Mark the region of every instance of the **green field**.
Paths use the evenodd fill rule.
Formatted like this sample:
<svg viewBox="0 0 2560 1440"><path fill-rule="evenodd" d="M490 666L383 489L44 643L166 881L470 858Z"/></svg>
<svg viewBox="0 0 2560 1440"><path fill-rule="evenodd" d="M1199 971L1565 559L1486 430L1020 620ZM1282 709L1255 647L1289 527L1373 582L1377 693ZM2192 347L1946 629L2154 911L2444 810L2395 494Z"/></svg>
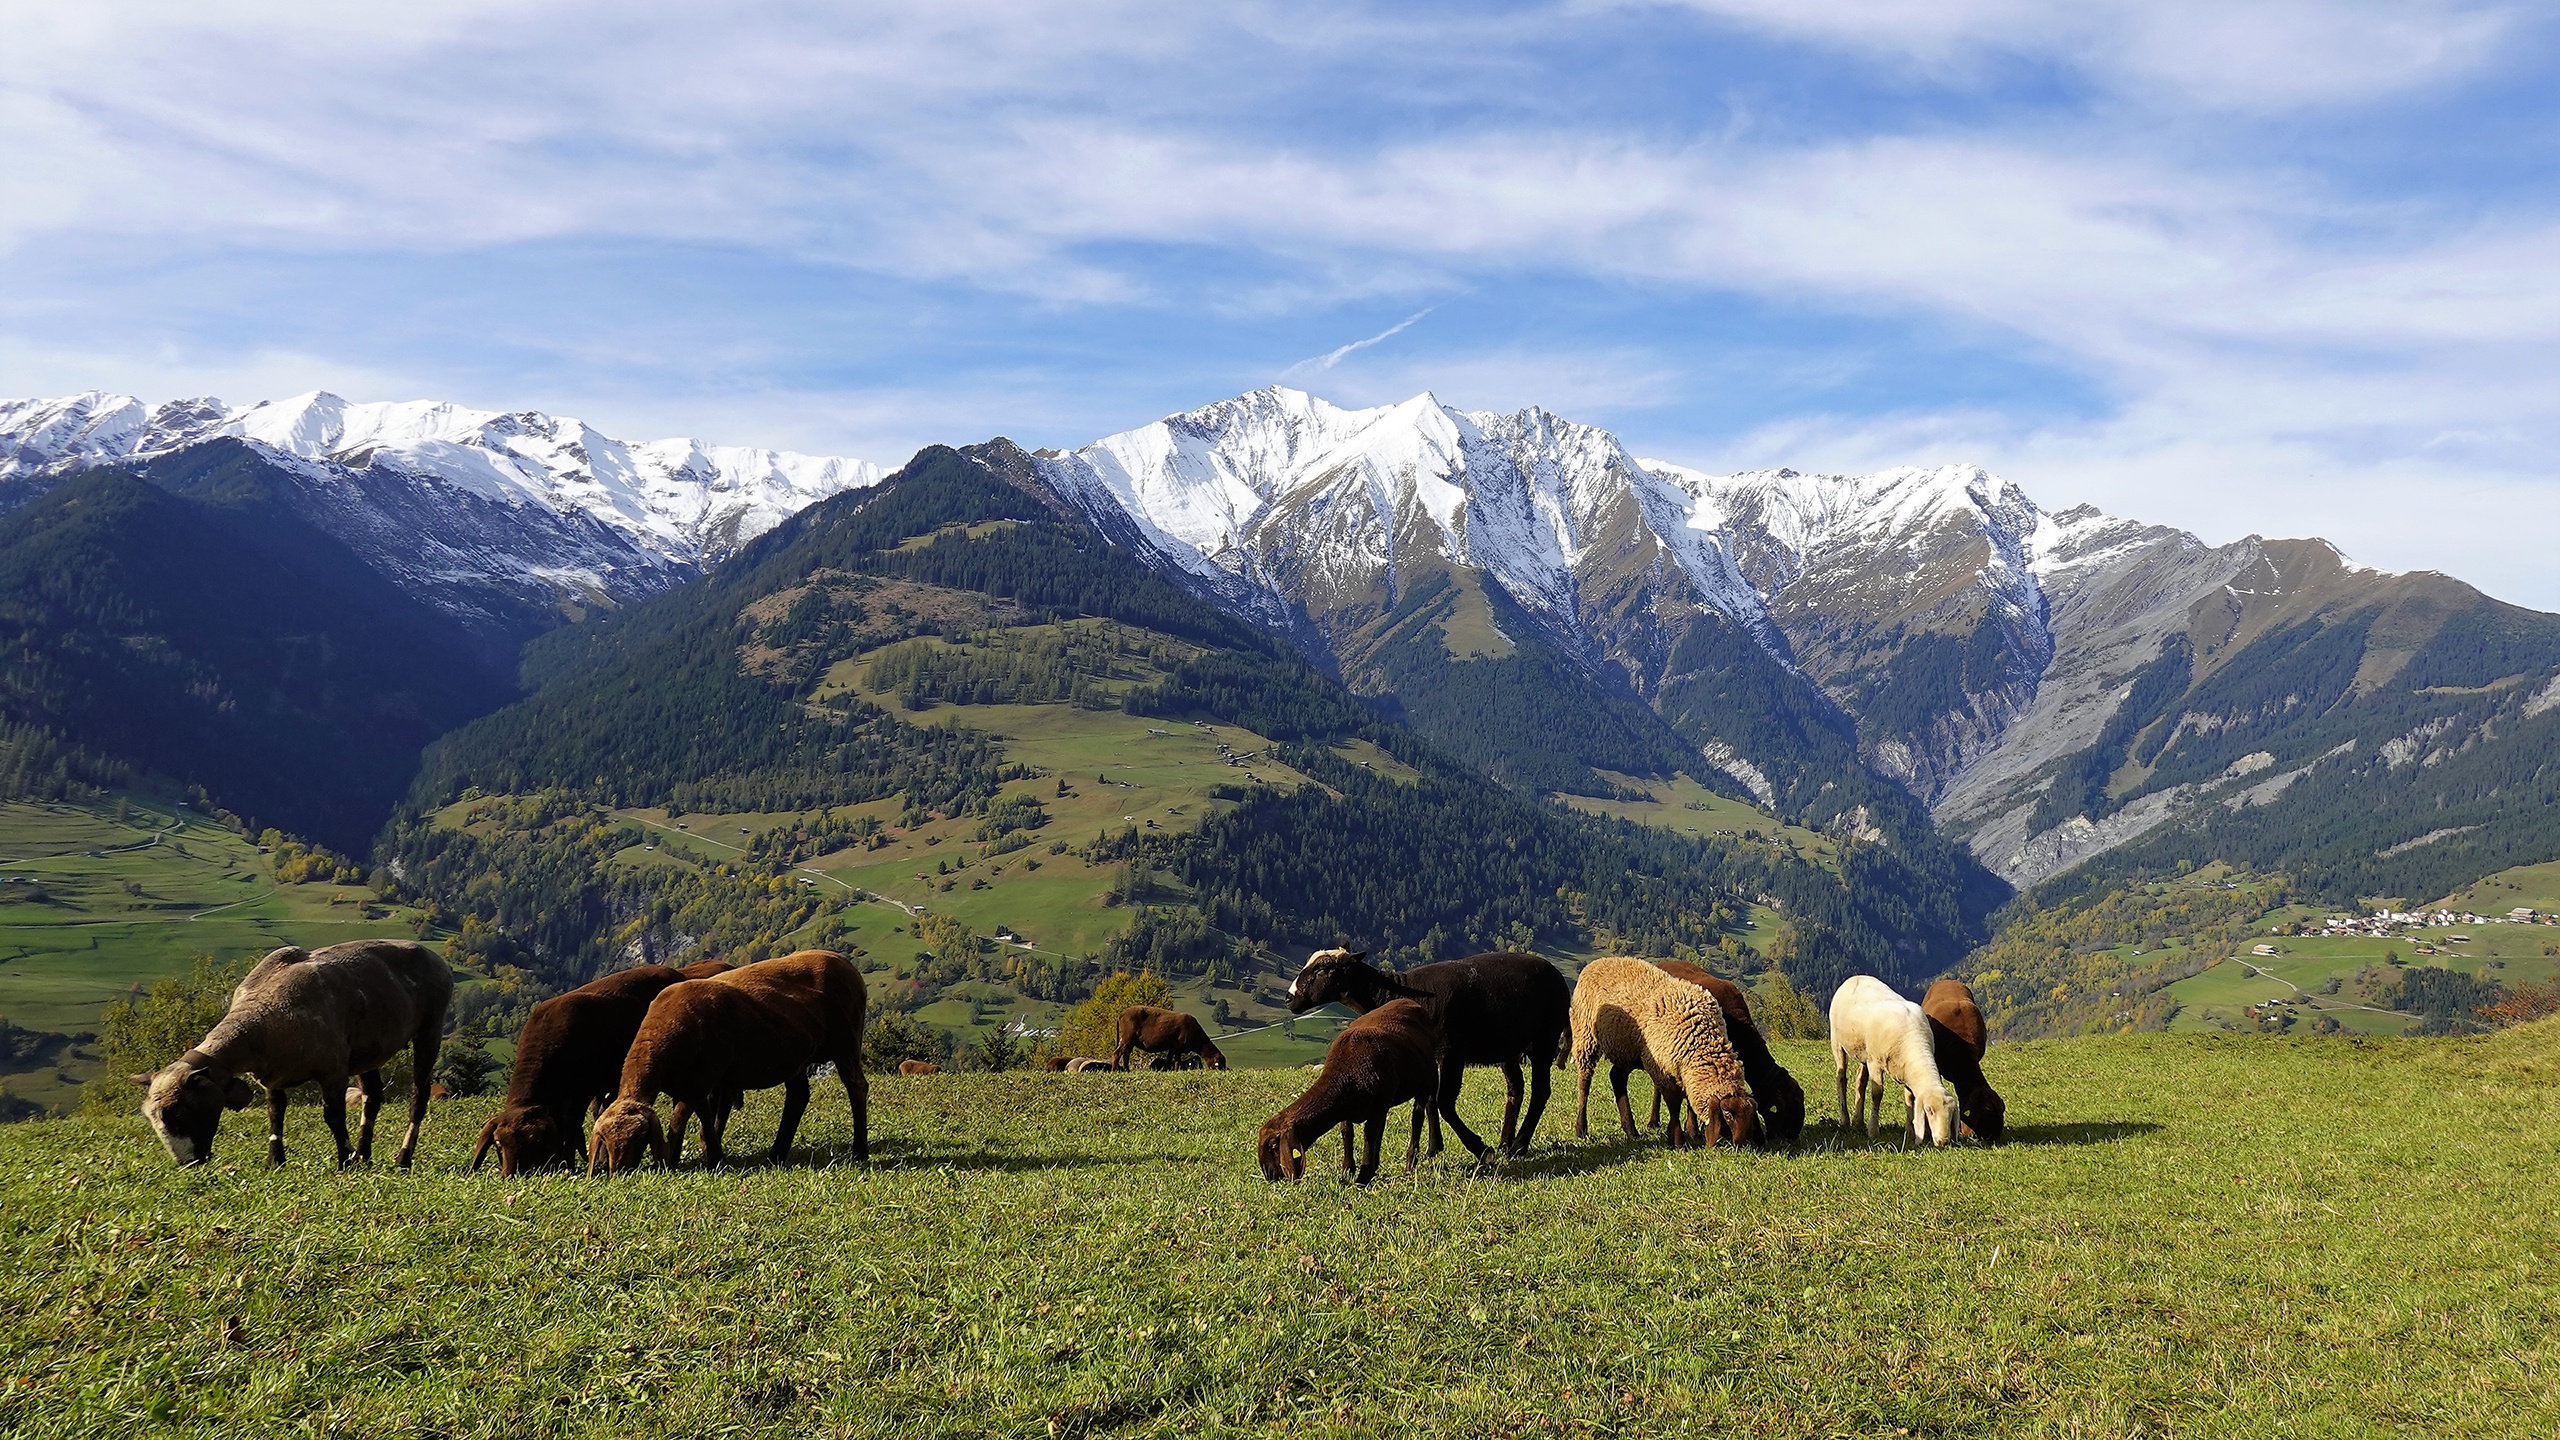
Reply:
<svg viewBox="0 0 2560 1440"><path fill-rule="evenodd" d="M126 797L124 819L117 819L113 801L83 804L0 803L0 1015L26 1029L82 1036L95 1031L103 1006L139 985L188 970L199 954L234 960L291 943L313 947L364 936L410 934L410 915L380 906L366 889L324 883L278 886L259 847L233 830L162 801ZM99 1061L87 1047L77 1045L49 1056L41 1067L0 1076L10 1095L60 1109L76 1098L78 1084L94 1076Z"/></svg>
<svg viewBox="0 0 2560 1440"><path fill-rule="evenodd" d="M2501 917L2517 906L2529 906L2544 913L2560 913L2560 860L2543 864L2511 868L2486 877L2427 907Z"/></svg>
<svg viewBox="0 0 2560 1440"><path fill-rule="evenodd" d="M2348 1031L2370 1035L2401 1035L2416 1019L2329 987L2373 966L2389 966L2395 953L2404 966L2437 966L2488 976L2506 985L2537 984L2560 972L2560 959L2542 953L2560 934L2551 927L2495 924L2464 928L2458 932L2432 928L2415 932L2415 938L2264 936L2280 952L2274 957L2245 953L2166 988L2181 1005L2168 1026L2173 1031L2253 1029L2250 1008L2276 1001L2301 1017L2326 1017ZM2470 944L2450 945L2448 937L2455 932L2470 936ZM2422 942L2440 953L2421 957L2415 948Z"/></svg>
<svg viewBox="0 0 2560 1440"><path fill-rule="evenodd" d="M1745 802L1711 792L1684 774L1668 780L1650 780L1604 771L1601 776L1622 789L1644 791L1650 798L1640 801L1614 800L1555 793L1546 798L1586 813L1612 816L1659 828L1695 835L1759 836L1795 847L1804 857L1828 868L1836 867L1836 845L1820 832L1785 823Z"/></svg>
<svg viewBox="0 0 2560 1440"><path fill-rule="evenodd" d="M594 1182L564 1175L507 1181L462 1170L486 1101L437 1110L415 1174L331 1172L312 1113L295 1112L290 1166L267 1173L235 1116L212 1168L178 1171L134 1119L41 1121L0 1131L0 1431L24 1436L212 1433L495 1436L1292 1434L2543 1436L2560 1427L2560 1213L2548 1202L2560 1180L2560 1033L2550 1023L2480 1042L2117 1037L1995 1048L2015 1144L1921 1152L1816 1127L1792 1154L1572 1142L1569 1095L1528 1158L1486 1175L1447 1159L1358 1191L1326 1172L1285 1188L1259 1178L1252 1133L1306 1078L1286 1073L948 1076L876 1084L870 1166L846 1159L842 1092L822 1088L794 1163ZM750 1146L776 1112L762 1096L732 1132ZM1807 1081L1824 1080L1818 1048L1781 1049ZM1489 1120L1499 1080L1477 1073L1469 1108Z"/></svg>

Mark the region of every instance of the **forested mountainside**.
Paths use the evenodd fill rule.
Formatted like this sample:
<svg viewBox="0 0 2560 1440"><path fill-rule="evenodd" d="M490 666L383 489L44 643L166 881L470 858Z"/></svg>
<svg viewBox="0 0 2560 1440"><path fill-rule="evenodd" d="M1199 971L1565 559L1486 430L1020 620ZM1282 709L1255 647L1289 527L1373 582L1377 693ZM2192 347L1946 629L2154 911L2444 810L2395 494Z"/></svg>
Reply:
<svg viewBox="0 0 2560 1440"><path fill-rule="evenodd" d="M67 476L31 503L0 517L0 745L13 794L57 795L66 783L127 783L140 774L201 789L212 803L360 855L411 782L426 742L509 697L508 677L451 618L415 600L278 500L262 463L208 464L158 485L112 470Z"/></svg>
<svg viewBox="0 0 2560 1440"><path fill-rule="evenodd" d="M1864 969L1912 982L1954 962L1969 938L1953 867L1925 870L1895 846L1850 840L1834 874L1777 846L1737 837L1696 838L1563 812L1491 782L1347 692L1268 631L1225 614L1113 544L1036 482L1030 457L1001 441L967 451L929 448L878 489L817 504L751 545L700 584L543 638L527 654L536 693L438 742L383 850L408 887L525 949L514 959L564 982L638 955L675 954L691 944L756 953L825 932L850 898L792 878L808 856L977 816L971 848L951 847L935 865L1012 855L1123 867L1130 917L1107 956L1191 975L1346 940L1401 963L1515 943L1738 957L1730 938L1750 902L1776 902L1789 922L1789 970L1809 987ZM1113 782L1025 766L993 730L973 724L972 704L1014 720L1045 704L1051 730L1102 722L1232 726L1271 742L1263 766L1296 779L1279 786L1245 768L1181 823L1050 838L1044 809L1071 788ZM644 863L633 809L782 815L732 862L703 868ZM1141 651L1150 679L1130 684L1110 657ZM905 705L934 705L935 724L902 718ZM1055 967L1024 985L1075 984Z"/></svg>

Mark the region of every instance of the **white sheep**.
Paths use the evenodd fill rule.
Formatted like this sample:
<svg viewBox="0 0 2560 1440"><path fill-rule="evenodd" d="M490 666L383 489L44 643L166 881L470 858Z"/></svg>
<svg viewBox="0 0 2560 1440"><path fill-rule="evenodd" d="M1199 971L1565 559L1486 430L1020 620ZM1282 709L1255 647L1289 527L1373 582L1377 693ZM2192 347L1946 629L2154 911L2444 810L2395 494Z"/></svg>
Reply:
<svg viewBox="0 0 2560 1440"><path fill-rule="evenodd" d="M1583 968L1576 982L1571 1011L1572 1052L1581 1078L1576 1135L1587 1137L1589 1092L1596 1065L1605 1057L1612 1065L1611 1079L1624 1132L1630 1139L1638 1135L1627 1098L1627 1079L1633 1068L1643 1068L1670 1102L1669 1145L1682 1143L1684 1101L1697 1118L1686 1130L1706 1142L1756 1143L1760 1133L1757 1109L1716 1000L1706 990L1674 978L1641 959L1614 957L1595 960Z"/></svg>
<svg viewBox="0 0 2560 1440"><path fill-rule="evenodd" d="M1841 1128L1848 1131L1852 1124L1848 1095L1851 1061L1858 1066L1858 1120L1870 1138L1876 1137L1882 1116L1887 1078L1903 1084L1911 1096L1910 1133L1941 1147L1949 1143L1954 1129L1948 1092L1935 1062L1933 1040L1924 1010L1872 976L1859 975L1846 980L1835 993L1830 1006L1830 1042L1838 1085Z"/></svg>

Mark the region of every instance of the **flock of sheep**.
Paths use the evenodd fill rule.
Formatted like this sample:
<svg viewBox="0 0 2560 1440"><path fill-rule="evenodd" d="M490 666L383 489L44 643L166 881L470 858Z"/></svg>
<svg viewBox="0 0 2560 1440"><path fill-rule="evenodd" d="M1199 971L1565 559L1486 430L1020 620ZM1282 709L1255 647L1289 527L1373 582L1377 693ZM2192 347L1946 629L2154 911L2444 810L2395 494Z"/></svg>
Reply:
<svg viewBox="0 0 2560 1440"><path fill-rule="evenodd" d="M1626 1088L1635 1069L1651 1076L1668 1144L1792 1144L1805 1126L1804 1092L1764 1044L1738 985L1691 965L1619 957L1591 961L1573 983L1537 955L1500 951L1389 974L1338 948L1311 956L1288 992L1295 1014L1338 1002L1359 1013L1334 1039L1309 1090L1261 1127L1257 1152L1266 1177L1301 1178L1310 1145L1338 1126L1346 1168L1363 1184L1375 1175L1385 1121L1397 1105L1413 1106L1406 1167L1440 1151L1443 1121L1478 1159L1528 1149L1549 1096L1548 1070L1569 1060L1580 1074L1576 1135L1587 1136L1591 1079L1605 1060L1624 1133L1638 1135ZM479 1134L473 1169L495 1148L504 1175L583 1158L591 1174L679 1164L688 1125L699 1115L707 1162L720 1163L727 1122L746 1091L781 1087L786 1100L770 1155L786 1160L815 1074L830 1065L852 1105L854 1158L868 1159L868 1082L861 1059L867 997L861 973L840 954L815 949L747 965L639 966L537 1004L520 1037L505 1104ZM407 1049L415 1077L432 1076L453 982L441 958L415 942L366 939L311 952L289 947L266 955L234 991L226 1015L198 1045L148 1077L143 1114L180 1164L209 1161L221 1114L267 1098L270 1164L282 1164L287 1094L316 1081L340 1165L369 1158L386 1066ZM1907 1090L1910 1134L1941 1146L1963 1131L1997 1142L2006 1108L1979 1068L1987 1035L1979 1009L1962 983L1940 980L1917 1006L1869 976L1844 982L1829 1007L1842 1128L1853 1125L1848 1089L1856 1076L1856 1123L1877 1134L1890 1081ZM1126 1068L1133 1050L1185 1054L1216 1070L1226 1062L1197 1021L1177 1012L1135 1006L1122 1016L1115 1067ZM1499 1141L1488 1145L1457 1113L1465 1068L1500 1066L1509 1089ZM405 1168L413 1158L430 1091L413 1085L408 1130L395 1158ZM358 1136L350 1143L345 1116L351 1098L362 1105ZM1365 1129L1365 1153L1354 1161L1354 1128Z"/></svg>

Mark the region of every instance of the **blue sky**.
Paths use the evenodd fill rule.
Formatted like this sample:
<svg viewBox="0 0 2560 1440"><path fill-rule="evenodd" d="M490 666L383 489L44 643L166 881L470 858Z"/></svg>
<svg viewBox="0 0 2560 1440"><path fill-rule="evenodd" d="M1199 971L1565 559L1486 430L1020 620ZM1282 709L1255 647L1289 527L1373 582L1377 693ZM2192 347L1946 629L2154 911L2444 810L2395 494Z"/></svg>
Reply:
<svg viewBox="0 0 2560 1440"><path fill-rule="evenodd" d="M1471 408L1545 407L1618 430L1638 453L1719 468L1980 461L2054 506L2085 500L2205 535L2324 533L2372 564L2448 570L2520 604L2560 605L2560 20L2547 8L2472 3L1762 0L1536 5L1082 5L218 4L29 6L0 59L0 395L106 389L245 400L311 390L570 413L631 438L678 434L896 461L922 443L987 437L1066 446L1279 379L1353 405L1429 391Z"/></svg>

